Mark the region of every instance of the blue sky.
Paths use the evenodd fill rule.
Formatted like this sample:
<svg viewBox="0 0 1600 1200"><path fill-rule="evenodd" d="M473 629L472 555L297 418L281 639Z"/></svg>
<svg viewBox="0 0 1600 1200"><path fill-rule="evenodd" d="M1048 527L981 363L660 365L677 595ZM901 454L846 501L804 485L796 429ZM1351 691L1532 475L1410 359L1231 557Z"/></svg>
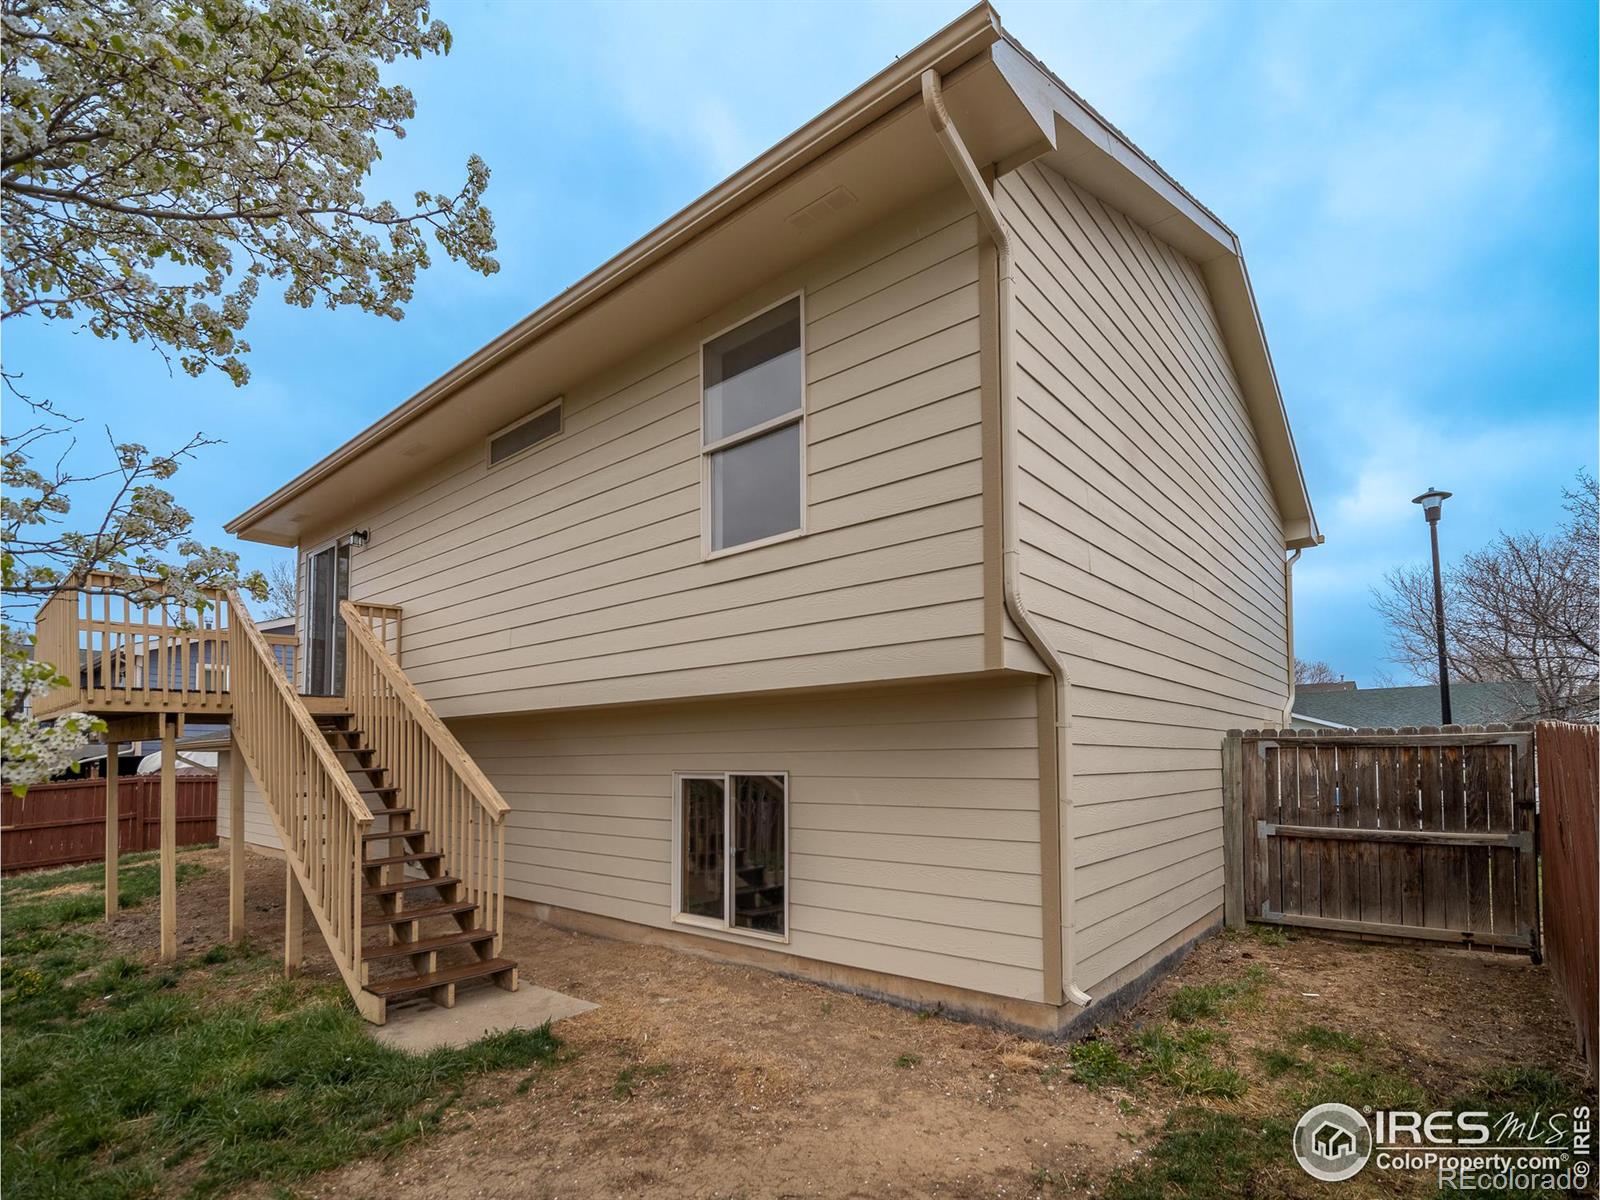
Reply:
<svg viewBox="0 0 1600 1200"><path fill-rule="evenodd" d="M1368 591L1388 567L1426 555L1424 525L1409 498L1432 483L1455 492L1441 530L1448 555L1482 544L1499 529L1549 528L1560 519L1560 487L1596 460L1596 15L1592 3L1007 3L999 6L1006 27L1240 233L1326 543L1297 567L1297 648L1370 685L1390 666ZM108 421L122 438L164 447L199 429L224 440L174 481L205 539L225 543L222 524L785 135L962 11L962 4L549 4L435 0L456 35L452 55L395 72L416 92L419 113L403 143L389 143L371 194L455 189L470 151L488 160L503 270L488 281L444 261L423 276L406 321L287 308L265 291L250 326L252 383L236 390L221 376L170 375L152 351L63 329L8 328L7 367L25 370L29 387L83 416L86 446ZM281 551L241 545L246 563L263 566Z"/></svg>

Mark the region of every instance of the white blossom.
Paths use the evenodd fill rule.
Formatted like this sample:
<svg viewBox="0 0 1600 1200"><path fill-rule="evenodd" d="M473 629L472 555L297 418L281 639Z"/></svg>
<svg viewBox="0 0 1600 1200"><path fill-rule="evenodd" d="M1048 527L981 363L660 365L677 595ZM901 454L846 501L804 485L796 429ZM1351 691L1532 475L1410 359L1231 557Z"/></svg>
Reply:
<svg viewBox="0 0 1600 1200"><path fill-rule="evenodd" d="M360 187L380 154L379 134L401 137L416 108L409 89L383 82L382 67L399 59L447 53L451 34L419 0L4 0L0 204L4 225L4 318L28 315L79 322L99 336L147 341L195 375L214 365L244 383L246 343L239 336L263 279L279 284L289 304L351 305L398 320L412 295L417 270L429 265L427 231L448 255L487 275L497 270L492 218L481 202L490 171L477 155L468 157L465 182L454 195L417 190L409 214L387 200L369 201Z"/></svg>
<svg viewBox="0 0 1600 1200"><path fill-rule="evenodd" d="M14 636L11 630L0 627L0 680L5 718L0 724L0 781L17 792L76 767L76 753L92 735L105 731L105 722L82 713L67 713L42 723L28 715L28 705L68 682L53 665L37 661L32 656L30 640Z"/></svg>

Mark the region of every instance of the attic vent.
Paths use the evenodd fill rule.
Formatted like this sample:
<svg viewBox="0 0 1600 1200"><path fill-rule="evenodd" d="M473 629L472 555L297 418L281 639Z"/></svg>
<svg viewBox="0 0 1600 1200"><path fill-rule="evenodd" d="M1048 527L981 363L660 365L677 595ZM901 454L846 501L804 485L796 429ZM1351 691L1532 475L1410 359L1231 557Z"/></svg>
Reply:
<svg viewBox="0 0 1600 1200"><path fill-rule="evenodd" d="M804 231L837 212L857 202L857 197L845 187L839 186L789 216L787 220L797 230Z"/></svg>
<svg viewBox="0 0 1600 1200"><path fill-rule="evenodd" d="M488 450L489 465L494 466L526 450L559 434L562 427L562 404L559 399L490 438Z"/></svg>

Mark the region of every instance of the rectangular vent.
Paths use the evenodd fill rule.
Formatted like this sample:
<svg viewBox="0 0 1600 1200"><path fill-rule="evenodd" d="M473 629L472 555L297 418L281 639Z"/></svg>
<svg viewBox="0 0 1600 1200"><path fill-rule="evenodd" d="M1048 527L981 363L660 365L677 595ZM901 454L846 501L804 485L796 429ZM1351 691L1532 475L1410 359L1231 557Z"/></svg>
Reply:
<svg viewBox="0 0 1600 1200"><path fill-rule="evenodd" d="M489 465L494 466L559 434L562 427L561 401L558 400L491 438L489 442Z"/></svg>
<svg viewBox="0 0 1600 1200"><path fill-rule="evenodd" d="M839 186L790 215L787 219L792 226L801 231L808 229L837 212L857 202L857 197L845 187Z"/></svg>

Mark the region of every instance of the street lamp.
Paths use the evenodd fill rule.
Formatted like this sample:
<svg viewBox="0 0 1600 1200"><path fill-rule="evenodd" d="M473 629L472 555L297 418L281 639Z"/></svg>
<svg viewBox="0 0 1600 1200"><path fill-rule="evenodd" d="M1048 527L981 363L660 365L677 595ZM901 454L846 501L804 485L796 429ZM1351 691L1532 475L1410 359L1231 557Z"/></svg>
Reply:
<svg viewBox="0 0 1600 1200"><path fill-rule="evenodd" d="M1448 674L1445 623L1437 527L1441 514L1443 501L1451 497L1452 493L1431 488L1412 502L1423 506L1424 516L1429 526L1432 554L1435 620L1438 658L1440 699L1443 726L1452 724L1452 718Z"/></svg>

